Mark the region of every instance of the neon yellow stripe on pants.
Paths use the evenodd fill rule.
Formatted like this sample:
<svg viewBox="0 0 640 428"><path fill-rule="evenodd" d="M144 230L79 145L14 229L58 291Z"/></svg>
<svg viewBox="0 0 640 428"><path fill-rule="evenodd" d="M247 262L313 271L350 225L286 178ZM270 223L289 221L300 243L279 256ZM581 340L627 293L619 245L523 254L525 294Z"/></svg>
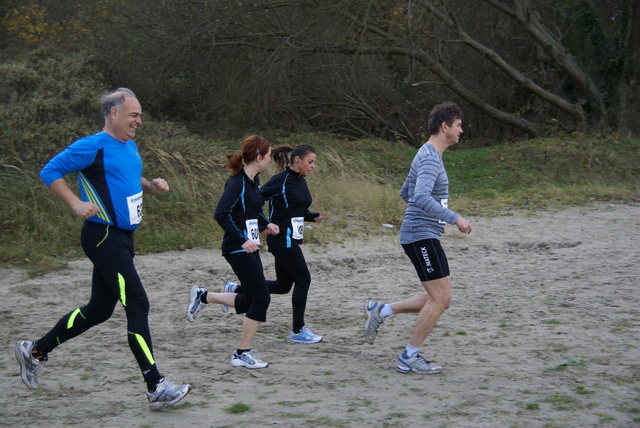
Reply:
<svg viewBox="0 0 640 428"><path fill-rule="evenodd" d="M71 314L67 322L67 329L68 329L72 328L75 320L79 313L81 315L80 309L78 308L79 309L75 309Z"/></svg>
<svg viewBox="0 0 640 428"><path fill-rule="evenodd" d="M135 338L146 357L150 364L156 364L154 359L151 351L146 343L145 339L140 335L136 333L129 332L129 334L133 334ZM124 277L118 272L118 284L120 292L120 299L123 306L126 306L126 283Z"/></svg>
<svg viewBox="0 0 640 428"><path fill-rule="evenodd" d="M133 334L144 353L146 357L150 364L155 364L155 362L152 354L151 351L146 343L146 342L142 336L136 333L129 332L129 334Z"/></svg>
<svg viewBox="0 0 640 428"><path fill-rule="evenodd" d="M125 291L126 284L123 276L119 273L118 274L118 284L120 292L120 300L122 305L126 307L126 289Z"/></svg>

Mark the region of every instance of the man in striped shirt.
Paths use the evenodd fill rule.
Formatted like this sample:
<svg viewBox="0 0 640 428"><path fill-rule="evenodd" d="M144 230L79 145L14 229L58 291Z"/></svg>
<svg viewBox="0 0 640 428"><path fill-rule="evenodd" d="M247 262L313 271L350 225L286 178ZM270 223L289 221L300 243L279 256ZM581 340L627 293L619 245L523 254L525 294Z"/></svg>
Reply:
<svg viewBox="0 0 640 428"><path fill-rule="evenodd" d="M463 113L455 103L446 102L436 106L430 114L428 125L430 138L418 151L411 165L410 171L400 192L400 196L407 204L405 215L400 232L400 242L414 266L426 293L417 294L406 299L388 304L367 300L364 309L366 319L364 329L365 339L372 345L377 332L386 317L398 313L419 313L413 331L406 349L398 356L396 369L402 373L434 374L443 371L441 366L425 359L419 353L419 348L433 329L441 315L451 305L451 280L447 259L440 243L440 238L447 223L456 225L460 232L468 234L472 231L470 222L455 212L448 208L448 192L449 182L442 158L443 152L449 147L458 143L462 132Z"/></svg>

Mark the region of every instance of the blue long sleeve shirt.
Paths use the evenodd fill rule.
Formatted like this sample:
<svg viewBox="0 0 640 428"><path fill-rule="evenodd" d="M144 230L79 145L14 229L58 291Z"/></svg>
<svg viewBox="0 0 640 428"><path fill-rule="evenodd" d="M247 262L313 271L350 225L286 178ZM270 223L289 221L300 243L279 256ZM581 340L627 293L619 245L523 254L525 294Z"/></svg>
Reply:
<svg viewBox="0 0 640 428"><path fill-rule="evenodd" d="M48 188L54 181L70 173L77 172L81 200L93 203L100 208L100 213L87 219L88 221L105 224L125 230L132 231L138 227L142 217L142 162L136 144L131 140L123 143L103 131L96 134L79 139L49 161L40 172L40 176Z"/></svg>

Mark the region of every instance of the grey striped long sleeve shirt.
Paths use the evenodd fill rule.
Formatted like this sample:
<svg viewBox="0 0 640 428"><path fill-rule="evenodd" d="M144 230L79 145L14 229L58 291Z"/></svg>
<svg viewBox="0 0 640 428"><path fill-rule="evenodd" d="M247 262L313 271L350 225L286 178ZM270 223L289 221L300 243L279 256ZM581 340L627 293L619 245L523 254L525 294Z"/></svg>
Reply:
<svg viewBox="0 0 640 428"><path fill-rule="evenodd" d="M454 224L460 215L447 208L448 202L448 190L449 182L442 158L433 145L425 143L418 151L412 162L410 171L400 191L400 195L407 204L405 215L400 231L400 244L407 244L426 239L440 239L445 223Z"/></svg>

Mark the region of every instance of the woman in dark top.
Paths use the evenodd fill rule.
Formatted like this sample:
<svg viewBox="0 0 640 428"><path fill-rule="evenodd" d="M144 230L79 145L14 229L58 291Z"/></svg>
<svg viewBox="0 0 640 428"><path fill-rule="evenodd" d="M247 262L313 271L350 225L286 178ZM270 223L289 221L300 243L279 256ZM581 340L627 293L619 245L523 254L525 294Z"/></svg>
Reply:
<svg viewBox="0 0 640 428"><path fill-rule="evenodd" d="M301 144L294 147L282 146L273 150L273 158L281 172L271 178L261 189L262 199L269 202L269 217L271 222L279 226L281 234L267 236L268 250L274 255L277 280L267 282L271 294L287 294L293 288L292 300L293 324L289 340L296 343L316 343L322 341L322 336L315 334L305 326L304 317L311 278L303 253L299 245L303 240L304 222L320 222L323 218L323 214L307 210L313 201L305 177L315 168L316 152L310 144Z"/></svg>
<svg viewBox="0 0 640 428"><path fill-rule="evenodd" d="M273 281L266 281L271 294L286 294L292 291L293 324L289 340L295 343L316 343L322 341L322 336L313 333L305 324L304 317L311 278L303 253L299 245L302 241L304 229L304 221L320 222L323 218L323 214L309 211L312 200L305 178L315 167L316 153L313 147L307 144L300 144L295 147L281 146L273 150L272 156L281 171L270 179L261 189L262 198L269 203L269 220L280 228L280 234L267 236L268 250L274 255L277 280ZM225 292L245 293L245 282L240 285L227 281L224 288Z"/></svg>
<svg viewBox="0 0 640 428"><path fill-rule="evenodd" d="M270 300L269 290L264 277L263 268L259 253L260 245L259 233L264 231L268 234L279 234L279 227L268 220L262 212L263 201L260 192L259 175L267 166L271 159L270 144L265 138L256 135L245 138L239 151L226 157L229 159L227 166L232 172L218 203L214 217L224 231L222 246L222 253L241 283L245 284L244 293L210 293L206 289L196 286L192 287L187 312L188 321L193 322L198 312L208 303L217 303L235 307L237 314L245 314L239 347L232 355L231 362L233 366L253 369L266 367L268 363L262 361L253 354L251 347L252 340L261 322L265 322Z"/></svg>

